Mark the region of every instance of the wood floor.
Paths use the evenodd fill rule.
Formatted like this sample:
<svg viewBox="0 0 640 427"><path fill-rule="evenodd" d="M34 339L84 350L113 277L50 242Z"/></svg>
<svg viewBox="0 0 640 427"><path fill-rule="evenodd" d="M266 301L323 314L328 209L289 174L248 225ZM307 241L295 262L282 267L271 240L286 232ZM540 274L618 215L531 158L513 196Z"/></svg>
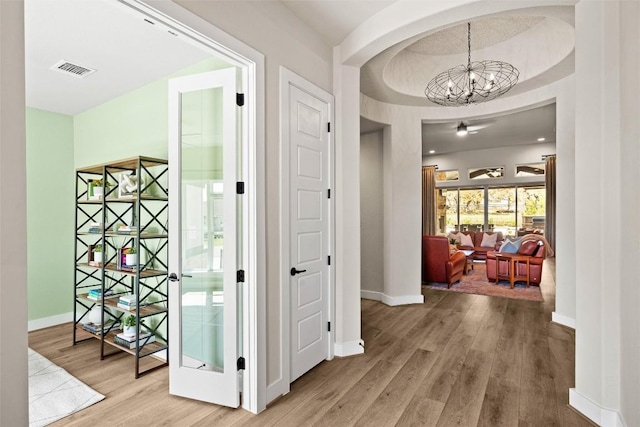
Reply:
<svg viewBox="0 0 640 427"><path fill-rule="evenodd" d="M292 384L290 393L276 401L263 413L255 416L241 409L233 410L168 395L168 369L163 369L133 381L133 358L123 353L100 363L97 356L98 342L94 341L75 346L70 345L70 324L29 333L29 341L32 348L106 396L102 402L54 424L58 426L150 426L475 426L591 426L590 422L568 407L568 389L574 386L574 331L549 322L554 305L553 261L547 260L542 286L545 303L463 294L423 288L426 304L394 307L367 300L362 300L362 327L366 348L365 355L324 362Z"/></svg>

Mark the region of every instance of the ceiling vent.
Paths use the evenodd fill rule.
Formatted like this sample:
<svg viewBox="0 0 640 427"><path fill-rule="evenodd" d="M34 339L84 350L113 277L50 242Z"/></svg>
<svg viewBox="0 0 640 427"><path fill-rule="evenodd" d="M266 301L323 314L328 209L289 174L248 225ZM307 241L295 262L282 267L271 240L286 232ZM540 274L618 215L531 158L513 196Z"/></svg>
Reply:
<svg viewBox="0 0 640 427"><path fill-rule="evenodd" d="M51 69L78 78L83 78L95 72L97 70L71 63L65 60L61 60L53 66L52 65Z"/></svg>

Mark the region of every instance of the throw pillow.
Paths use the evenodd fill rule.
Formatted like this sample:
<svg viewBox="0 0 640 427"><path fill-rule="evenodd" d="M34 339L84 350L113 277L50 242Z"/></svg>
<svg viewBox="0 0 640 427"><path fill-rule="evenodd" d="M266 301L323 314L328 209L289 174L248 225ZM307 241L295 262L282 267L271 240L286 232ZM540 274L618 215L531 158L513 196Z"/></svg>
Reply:
<svg viewBox="0 0 640 427"><path fill-rule="evenodd" d="M521 245L521 239L516 237L507 237L503 242L499 250L499 252L516 254L519 250Z"/></svg>
<svg viewBox="0 0 640 427"><path fill-rule="evenodd" d="M471 236L463 233L460 233L461 241L461 246L465 246L474 247L474 245Z"/></svg>
<svg viewBox="0 0 640 427"><path fill-rule="evenodd" d="M460 244L461 242L461 237L459 236L463 235L459 232L455 233L451 232L446 236L450 243L452 238L453 239L456 241L456 244Z"/></svg>
<svg viewBox="0 0 640 427"><path fill-rule="evenodd" d="M530 256L534 255L533 254L536 250L538 245L537 241L527 241L523 243L518 251L518 254Z"/></svg>
<svg viewBox="0 0 640 427"><path fill-rule="evenodd" d="M480 246L483 247L488 247L495 248L496 243L498 235L497 233L490 234L486 233L483 233L483 238Z"/></svg>

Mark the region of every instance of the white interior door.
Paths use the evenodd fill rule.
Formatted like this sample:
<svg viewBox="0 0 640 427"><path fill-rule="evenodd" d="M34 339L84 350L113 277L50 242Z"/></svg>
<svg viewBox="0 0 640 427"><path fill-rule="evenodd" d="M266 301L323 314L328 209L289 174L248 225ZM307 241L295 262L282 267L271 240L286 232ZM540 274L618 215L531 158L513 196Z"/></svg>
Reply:
<svg viewBox="0 0 640 427"><path fill-rule="evenodd" d="M293 86L289 86L289 108L290 174L289 180L290 196L290 255L291 349L291 382L328 357L328 330L329 268L328 264L329 246L329 135L328 126L329 104Z"/></svg>
<svg viewBox="0 0 640 427"><path fill-rule="evenodd" d="M239 377L237 365L239 354L238 302L237 285L239 224L236 193L237 171L237 145L236 67L173 79L169 82L169 165L170 222L169 253L170 289L169 293L170 373L170 393L181 396L233 407L239 407Z"/></svg>

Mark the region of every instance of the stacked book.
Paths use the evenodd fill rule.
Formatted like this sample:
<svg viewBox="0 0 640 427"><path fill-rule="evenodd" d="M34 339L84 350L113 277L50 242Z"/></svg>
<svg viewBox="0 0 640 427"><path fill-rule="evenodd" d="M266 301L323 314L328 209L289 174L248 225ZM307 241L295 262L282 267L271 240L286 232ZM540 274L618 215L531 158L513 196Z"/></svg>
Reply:
<svg viewBox="0 0 640 427"><path fill-rule="evenodd" d="M134 234L134 235L138 233L138 227L134 225L135 226L124 225L120 225L117 230L118 235L119 234L124 234L128 235L130 234Z"/></svg>
<svg viewBox="0 0 640 427"><path fill-rule="evenodd" d="M117 307L128 311L135 310L137 306L137 299L136 295L121 295L118 300Z"/></svg>
<svg viewBox="0 0 640 427"><path fill-rule="evenodd" d="M89 233L100 234L103 232L103 228L100 222L91 222L88 231Z"/></svg>
<svg viewBox="0 0 640 427"><path fill-rule="evenodd" d="M136 336L131 336L120 333L113 337L115 343L129 349L136 349ZM140 347L155 341L155 336L147 332L141 332L139 336L138 342Z"/></svg>
<svg viewBox="0 0 640 427"><path fill-rule="evenodd" d="M89 299L97 301L102 299L102 289L98 288L94 289L89 290L87 297ZM113 296L113 291L111 290L106 290L104 293L104 297L107 298Z"/></svg>
<svg viewBox="0 0 640 427"><path fill-rule="evenodd" d="M118 330L121 326L119 321L117 322L113 320L108 320L102 325L97 325L93 323L89 322L89 323L82 324L82 328L87 331L93 334L100 335L104 332Z"/></svg>

